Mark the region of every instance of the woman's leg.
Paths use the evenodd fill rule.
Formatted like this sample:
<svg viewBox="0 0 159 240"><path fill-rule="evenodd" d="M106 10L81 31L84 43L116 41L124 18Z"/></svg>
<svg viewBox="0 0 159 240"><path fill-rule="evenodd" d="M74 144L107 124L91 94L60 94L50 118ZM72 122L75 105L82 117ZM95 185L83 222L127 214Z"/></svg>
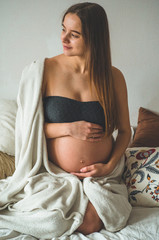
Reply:
<svg viewBox="0 0 159 240"><path fill-rule="evenodd" d="M103 224L96 211L94 207L91 203L92 202L88 202L88 204L84 218L83 222L77 230L77 231L82 233L82 234L86 235L90 234L94 232L98 232L102 229L103 225Z"/></svg>

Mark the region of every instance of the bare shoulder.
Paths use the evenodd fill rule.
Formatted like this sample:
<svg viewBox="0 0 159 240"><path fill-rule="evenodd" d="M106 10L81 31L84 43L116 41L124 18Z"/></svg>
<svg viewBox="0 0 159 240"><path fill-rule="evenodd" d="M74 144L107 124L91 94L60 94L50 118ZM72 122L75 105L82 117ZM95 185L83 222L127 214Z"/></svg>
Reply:
<svg viewBox="0 0 159 240"><path fill-rule="evenodd" d="M115 84L124 84L125 83L125 79L123 73L117 68L113 66L112 68L112 72L113 78Z"/></svg>
<svg viewBox="0 0 159 240"><path fill-rule="evenodd" d="M121 90L126 91L126 83L123 73L117 68L113 66L112 69L112 73L114 84L115 91L117 91Z"/></svg>
<svg viewBox="0 0 159 240"><path fill-rule="evenodd" d="M45 61L45 62L44 68L45 72L52 70L50 71L56 70L56 68L60 65L60 61L61 62L63 57L62 54L60 55L58 55L54 57L50 58L46 58Z"/></svg>
<svg viewBox="0 0 159 240"><path fill-rule="evenodd" d="M48 85L48 81L51 79L49 78L54 79L50 76L56 76L59 71L61 68L61 60L62 56L60 55L50 58L45 58L44 65L43 78L42 91L42 95L45 96L47 87Z"/></svg>

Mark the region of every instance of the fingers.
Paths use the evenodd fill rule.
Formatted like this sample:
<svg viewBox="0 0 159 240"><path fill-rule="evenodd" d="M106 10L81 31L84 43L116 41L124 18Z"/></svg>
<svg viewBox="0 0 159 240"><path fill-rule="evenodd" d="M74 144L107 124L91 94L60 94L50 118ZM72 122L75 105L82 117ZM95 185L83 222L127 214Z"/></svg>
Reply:
<svg viewBox="0 0 159 240"><path fill-rule="evenodd" d="M93 130L95 131L99 131L99 130L103 131L103 127L97 124L91 123L89 122L88 124L90 125L88 127Z"/></svg>
<svg viewBox="0 0 159 240"><path fill-rule="evenodd" d="M93 143L98 142L102 141L102 137L98 138L89 138L85 141L87 141L92 143L95 142Z"/></svg>
<svg viewBox="0 0 159 240"><path fill-rule="evenodd" d="M95 133L91 134L87 137L87 141L94 142L101 141L102 140L104 136L104 132L98 132L100 133Z"/></svg>
<svg viewBox="0 0 159 240"><path fill-rule="evenodd" d="M97 141L101 141L104 135L103 128L103 127L97 124L92 123L88 123L87 135L86 140L89 141L93 142Z"/></svg>
<svg viewBox="0 0 159 240"><path fill-rule="evenodd" d="M84 121L76 121L78 122L74 122L70 123L70 130L69 135L75 138L92 142L98 141L102 141L101 140L104 135L103 133L103 129L100 125Z"/></svg>
<svg viewBox="0 0 159 240"><path fill-rule="evenodd" d="M87 177L91 177L90 174L91 173L76 173L72 172L71 174L72 174L76 176L80 179L82 179Z"/></svg>
<svg viewBox="0 0 159 240"><path fill-rule="evenodd" d="M90 127L88 132L90 132L91 134L95 134L98 133L96 134L100 133L99 134L102 133L103 133L103 129L91 128Z"/></svg>
<svg viewBox="0 0 159 240"><path fill-rule="evenodd" d="M70 173L76 176L81 179L88 177L92 177L94 175L93 172L77 173L79 172L76 173L74 172Z"/></svg>
<svg viewBox="0 0 159 240"><path fill-rule="evenodd" d="M89 165L91 166L82 167L84 168L80 169L80 172L74 172L70 173L72 174L80 178L80 179L93 176L95 175L96 171L94 167L94 165Z"/></svg>
<svg viewBox="0 0 159 240"><path fill-rule="evenodd" d="M94 170L94 165L89 165L91 166L82 167L84 168L80 169L80 172L84 173L89 172Z"/></svg>
<svg viewBox="0 0 159 240"><path fill-rule="evenodd" d="M71 174L75 175L76 176L81 179L88 177L97 177L106 176L104 175L109 174L109 167L106 166L109 164L101 163L96 163L98 164L94 164L92 165L86 166L80 169L80 172L72 172Z"/></svg>

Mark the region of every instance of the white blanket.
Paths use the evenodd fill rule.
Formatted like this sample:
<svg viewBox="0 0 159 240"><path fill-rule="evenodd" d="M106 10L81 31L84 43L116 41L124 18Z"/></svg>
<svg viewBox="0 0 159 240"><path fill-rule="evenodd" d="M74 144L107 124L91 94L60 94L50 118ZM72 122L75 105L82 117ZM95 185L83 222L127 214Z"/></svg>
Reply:
<svg viewBox="0 0 159 240"><path fill-rule="evenodd" d="M70 236L69 237L65 236L61 237L60 240L112 240L158 240L159 238L159 208L155 207L156 208L137 207L133 207L131 214L126 227L115 233L109 232L103 228L100 232L96 232L85 236L80 233L74 233ZM16 232L12 230L6 229L0 229L0 240L37 240L37 238L24 234ZM58 240L58 238L53 238L49 240ZM38 240L45 240L40 238L39 238Z"/></svg>
<svg viewBox="0 0 159 240"><path fill-rule="evenodd" d="M117 231L125 226L129 217L131 211L131 207L127 199L127 190L124 184L120 183L124 165L124 158L121 159L115 169L109 176L98 178L85 178L82 183L77 177L65 172L48 161L46 143L43 127L44 122L43 109L41 90L43 76L44 60L42 61L36 61L24 69L21 80L17 99L18 109L16 120L16 129L15 148L16 170L13 176L0 181L0 228L8 228L22 233L29 234L35 237L48 239L70 235L81 225L89 199L92 202L104 224L104 226L108 231L113 232Z"/></svg>

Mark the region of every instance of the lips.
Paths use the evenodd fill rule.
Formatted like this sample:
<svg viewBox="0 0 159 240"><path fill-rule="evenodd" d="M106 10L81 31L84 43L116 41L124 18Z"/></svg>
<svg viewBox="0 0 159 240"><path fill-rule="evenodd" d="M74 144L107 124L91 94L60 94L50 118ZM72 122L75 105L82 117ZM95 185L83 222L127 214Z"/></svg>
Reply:
<svg viewBox="0 0 159 240"><path fill-rule="evenodd" d="M63 45L63 48L66 50L68 50L72 48L73 47L69 47L65 45Z"/></svg>

